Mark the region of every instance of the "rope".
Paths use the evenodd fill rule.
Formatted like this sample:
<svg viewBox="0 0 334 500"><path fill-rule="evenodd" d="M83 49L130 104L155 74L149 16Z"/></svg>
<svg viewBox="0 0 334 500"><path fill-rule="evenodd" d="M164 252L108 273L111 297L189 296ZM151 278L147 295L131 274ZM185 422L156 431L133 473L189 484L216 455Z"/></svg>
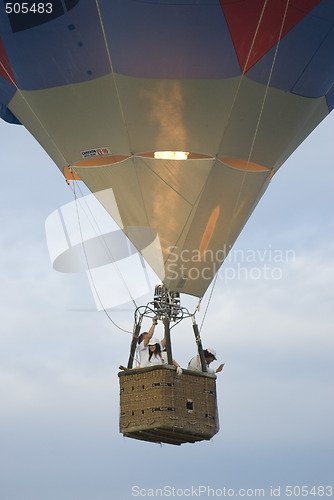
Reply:
<svg viewBox="0 0 334 500"><path fill-rule="evenodd" d="M99 4L99 0L95 0L101 28L104 40L106 50L109 62L111 72L116 93L118 103L124 125L128 139L130 149L132 152L131 139L130 134L125 117L125 113L123 107L117 83L115 78L115 74L114 70L111 56L104 27ZM136 176L138 189L142 200L143 207L144 207L147 225L150 226L148 213L147 212L143 194L139 180L136 165L133 161L135 156L132 156L132 161L134 164L134 172Z"/></svg>
<svg viewBox="0 0 334 500"><path fill-rule="evenodd" d="M121 101L119 92L117 84L115 78L115 73L114 71L110 53L106 35L99 5L99 0L96 0L96 6L99 18L101 28L104 40L107 53L110 67L114 84L116 92L118 102L124 125L125 128L127 133L130 148L132 151L130 135L127 124L125 119L125 115Z"/></svg>
<svg viewBox="0 0 334 500"><path fill-rule="evenodd" d="M237 208L243 186L246 178L247 170L254 147L259 128L263 113L264 108L268 93L270 83L277 56L278 50L283 29L290 0L287 0L286 6L282 22L276 47L267 82L265 89L257 122L252 141L247 160L247 167L245 172L244 172L239 191L236 201L232 217L233 218ZM262 19L264 10L267 3L267 0L266 0L265 4L261 13L259 23L257 27L255 36L253 40L251 48L246 62L245 67L247 67L247 63L249 59L252 48L254 44L256 35L258 31L259 26ZM230 229L228 234L230 234Z"/></svg>
<svg viewBox="0 0 334 500"><path fill-rule="evenodd" d="M61 151L54 140L49 134L47 130L38 116L34 110L31 106L27 99L22 92L18 87L16 83L5 67L1 61L0 62L0 66L4 73L7 75L8 79L11 83L16 89L17 93L19 94L21 98L29 109L31 113L36 119L36 120L40 125L43 130L50 141L53 144L59 155L63 160L64 165L68 164L67 163L65 158ZM25 125L23 126L29 130L27 126ZM18 120L19 118L20 117L15 115Z"/></svg>
<svg viewBox="0 0 334 500"><path fill-rule="evenodd" d="M73 191L76 209L78 223L81 241L83 251L86 265L95 293L101 306L105 314L113 325L118 329L126 333L134 333L125 329L121 327L113 320L108 312L105 307L99 294L92 275L84 242L82 229L78 207L78 201L75 187L76 183L74 181L72 191ZM116 266L115 262L112 263Z"/></svg>
<svg viewBox="0 0 334 500"><path fill-rule="evenodd" d="M212 288L209 297L208 302L206 306L202 321L199 330L200 333L201 331L203 326L208 310L213 294L214 289L218 278L218 273L217 273L214 278Z"/></svg>
<svg viewBox="0 0 334 500"><path fill-rule="evenodd" d="M122 283L130 297L130 298L136 309L137 305L133 296L132 295L130 290L120 270L112 253L110 248L104 238L101 230L95 217L85 199L85 196L80 188L79 184L74 181L75 184L79 190L82 197L78 199L75 194L75 190L73 190L76 202L80 202L82 199L86 204L87 209L89 212L91 217L96 225L96 229L94 226L90 218L85 214L88 221L95 232L95 233L101 242L101 244L108 257L109 257L111 262L114 266L122 282ZM81 204L81 207L85 213L85 212Z"/></svg>
<svg viewBox="0 0 334 500"><path fill-rule="evenodd" d="M272 75L276 60L279 46L290 0L287 0L278 38L275 51L263 97L259 114L247 160L247 167L242 177L231 220L232 221L236 212L246 177L248 167L255 143L263 113L264 108ZM247 57L238 86L235 93L232 103L227 121L227 124L231 117L240 89L254 44L255 42L268 0L265 0L254 35ZM200 328L201 331L212 297L218 276L218 272L214 279L213 284ZM224 131L218 150L219 150L224 138L225 133ZM227 237L228 240L231 231L231 225L230 225Z"/></svg>

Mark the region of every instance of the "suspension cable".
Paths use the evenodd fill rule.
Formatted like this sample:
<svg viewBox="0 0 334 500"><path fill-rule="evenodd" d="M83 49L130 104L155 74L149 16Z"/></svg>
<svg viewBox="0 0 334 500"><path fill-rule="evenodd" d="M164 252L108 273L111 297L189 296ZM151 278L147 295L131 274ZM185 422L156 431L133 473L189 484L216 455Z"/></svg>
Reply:
<svg viewBox="0 0 334 500"><path fill-rule="evenodd" d="M87 254L85 245L80 217L78 206L78 200L76 192L76 184L74 181L73 185L73 189L71 186L72 191L73 191L76 210L78 224L80 235L81 243L87 270L89 274L91 282L95 292L97 298L100 304L103 311L109 320L115 327L123 332L131 334L134 332L125 329L119 326L111 317L104 305L93 278ZM120 274L120 272L114 260L113 262L112 262L117 269ZM124 278L122 281L124 282Z"/></svg>
<svg viewBox="0 0 334 500"><path fill-rule="evenodd" d="M278 50L289 5L290 0L287 0L278 38L275 51L265 89L259 113L250 148L247 160L247 166L250 162L251 158L263 113L274 68L276 61ZM233 100L229 114L228 122L232 114L241 85L242 80L244 76L253 47L255 42L268 0L265 0L254 35L247 57L237 89L235 94ZM200 330L201 331L204 323L218 277L218 272L214 279L213 284L203 318L201 323ZM247 168L243 175L238 194L231 219L232 220L235 214L246 177L247 172ZM227 240L231 231L231 225L229 228ZM224 133L220 143L222 145Z"/></svg>

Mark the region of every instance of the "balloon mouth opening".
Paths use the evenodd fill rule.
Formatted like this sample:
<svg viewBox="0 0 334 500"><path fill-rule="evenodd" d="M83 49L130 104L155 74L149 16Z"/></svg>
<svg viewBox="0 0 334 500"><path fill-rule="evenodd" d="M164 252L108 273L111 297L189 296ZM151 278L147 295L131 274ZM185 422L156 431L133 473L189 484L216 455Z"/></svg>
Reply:
<svg viewBox="0 0 334 500"><path fill-rule="evenodd" d="M186 151L162 150L164 151L145 152L141 153L137 153L133 156L140 157L167 160L175 160L210 159L214 159L212 156L204 154Z"/></svg>
<svg viewBox="0 0 334 500"><path fill-rule="evenodd" d="M189 152L179 151L157 151L155 152L154 153L154 158L157 159L178 160L187 160L189 155Z"/></svg>

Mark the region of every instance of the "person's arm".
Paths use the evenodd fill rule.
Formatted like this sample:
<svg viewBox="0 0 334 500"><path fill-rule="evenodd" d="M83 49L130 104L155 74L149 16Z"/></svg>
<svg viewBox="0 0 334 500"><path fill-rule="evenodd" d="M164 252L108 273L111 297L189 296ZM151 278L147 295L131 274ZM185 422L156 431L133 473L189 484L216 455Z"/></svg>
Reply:
<svg viewBox="0 0 334 500"><path fill-rule="evenodd" d="M174 365L176 368L177 375L181 375L183 373L182 369L178 363L173 359L173 361L172 359Z"/></svg>
<svg viewBox="0 0 334 500"><path fill-rule="evenodd" d="M149 344L148 343L153 336L155 328L155 327L157 323L156 317L154 317L152 321L152 324L145 339L143 340L143 344L145 347Z"/></svg>

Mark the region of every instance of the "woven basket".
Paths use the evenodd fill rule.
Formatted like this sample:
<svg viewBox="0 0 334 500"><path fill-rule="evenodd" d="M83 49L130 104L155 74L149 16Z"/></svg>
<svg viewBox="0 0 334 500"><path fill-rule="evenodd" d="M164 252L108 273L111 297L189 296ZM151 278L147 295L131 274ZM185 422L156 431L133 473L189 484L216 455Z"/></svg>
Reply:
<svg viewBox="0 0 334 500"><path fill-rule="evenodd" d="M181 444L188 442L192 443L197 441L208 440L218 432L219 428L216 393L216 382L215 377L204 373L184 370L182 375L178 376L174 367L169 365L159 366L123 371L118 374L120 382L120 432L125 436L137 439L160 443Z"/></svg>

